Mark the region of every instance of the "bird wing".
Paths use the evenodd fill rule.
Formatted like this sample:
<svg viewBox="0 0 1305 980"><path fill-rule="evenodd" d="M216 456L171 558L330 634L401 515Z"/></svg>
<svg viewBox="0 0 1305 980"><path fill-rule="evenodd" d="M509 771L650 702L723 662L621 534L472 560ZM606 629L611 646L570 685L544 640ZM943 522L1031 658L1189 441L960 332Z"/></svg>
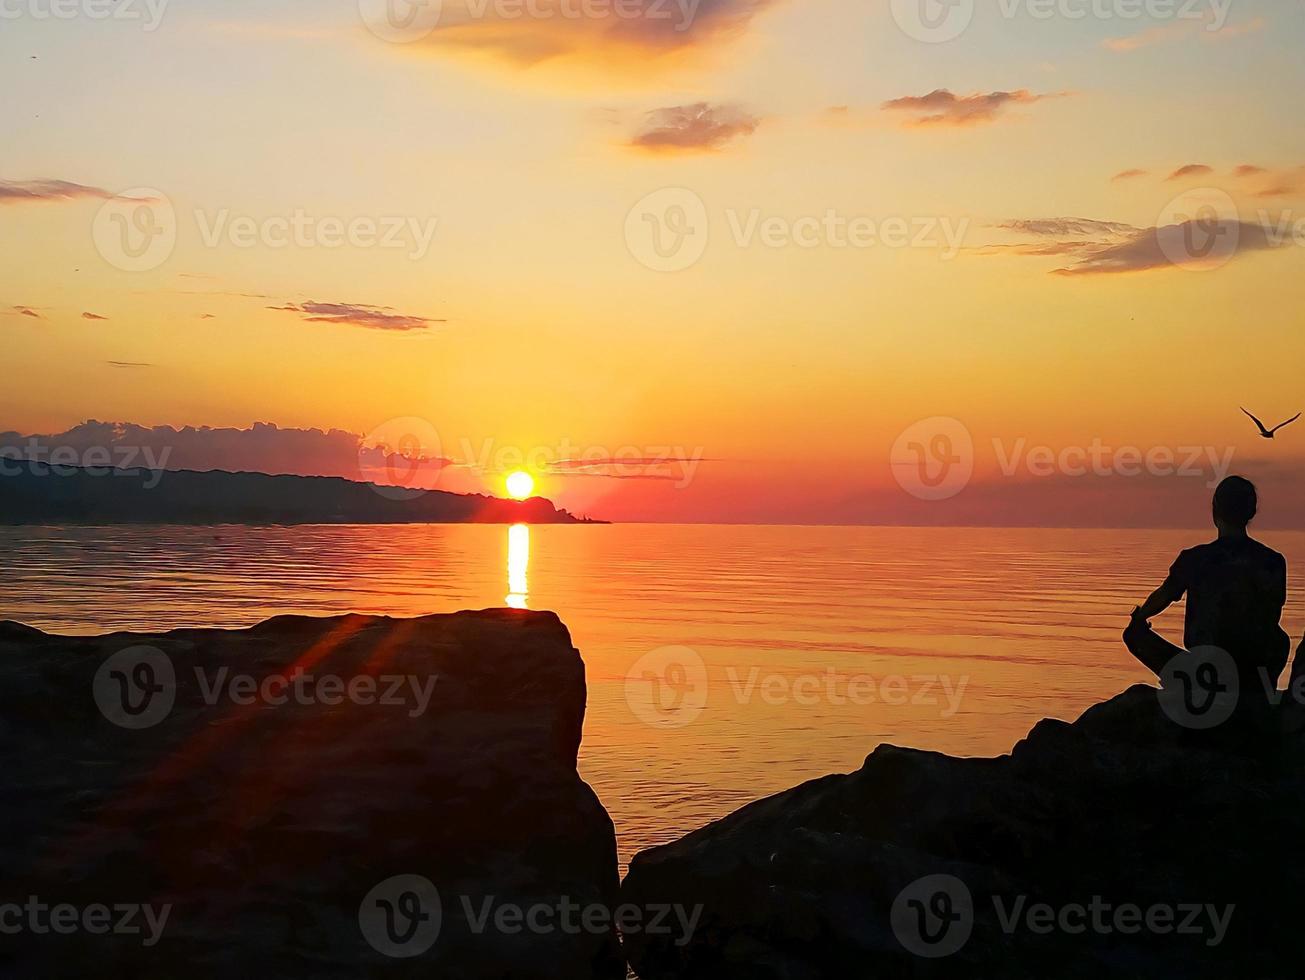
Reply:
<svg viewBox="0 0 1305 980"><path fill-rule="evenodd" d="M1255 423L1261 433L1265 435L1269 435L1269 431L1260 420L1244 408L1240 409Z"/></svg>
<svg viewBox="0 0 1305 980"><path fill-rule="evenodd" d="M1275 427L1272 431L1276 433L1280 429L1299 419L1302 413L1298 413L1297 415Z"/></svg>

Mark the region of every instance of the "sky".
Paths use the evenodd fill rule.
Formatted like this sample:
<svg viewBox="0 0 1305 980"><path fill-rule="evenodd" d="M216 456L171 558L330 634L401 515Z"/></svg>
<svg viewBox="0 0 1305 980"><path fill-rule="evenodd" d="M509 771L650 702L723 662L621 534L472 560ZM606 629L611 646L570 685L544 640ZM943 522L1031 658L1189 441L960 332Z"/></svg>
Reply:
<svg viewBox="0 0 1305 980"><path fill-rule="evenodd" d="M626 521L1187 526L1205 522L1211 483L1229 471L1262 483L1265 522L1305 528L1305 419L1263 440L1242 406L1272 427L1304 408L1305 133L1299 121L1305 6L1263 0L955 0L448 0L414 7L407 1L2 0L0 14L0 331L8 364L0 407L4 443L167 451L170 466L320 473L498 494L511 469L531 469L539 493L576 512Z"/></svg>

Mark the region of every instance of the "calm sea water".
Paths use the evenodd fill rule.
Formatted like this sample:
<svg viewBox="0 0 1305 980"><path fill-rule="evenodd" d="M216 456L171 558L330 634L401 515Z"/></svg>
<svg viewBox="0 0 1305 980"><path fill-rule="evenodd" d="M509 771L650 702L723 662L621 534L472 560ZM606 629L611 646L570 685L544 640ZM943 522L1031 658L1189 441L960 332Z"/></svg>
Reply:
<svg viewBox="0 0 1305 980"><path fill-rule="evenodd" d="M511 604L558 611L586 660L590 695L581 767L615 819L623 864L640 848L676 838L750 801L828 772L854 770L878 743L889 742L966 755L1003 754L1041 717L1073 718L1089 705L1147 677L1123 651L1119 638L1130 608L1159 582L1178 549L1209 537L1206 532L677 526L649 525L508 527L431 525L390 527L202 528L0 528L6 569L0 584L0 616L61 633L249 625L276 614L376 613L409 615ZM1305 532L1262 535L1298 568L1305 559ZM1305 603L1292 594L1284 622L1294 637L1305 627ZM1162 631L1181 639L1181 607L1160 620Z"/></svg>

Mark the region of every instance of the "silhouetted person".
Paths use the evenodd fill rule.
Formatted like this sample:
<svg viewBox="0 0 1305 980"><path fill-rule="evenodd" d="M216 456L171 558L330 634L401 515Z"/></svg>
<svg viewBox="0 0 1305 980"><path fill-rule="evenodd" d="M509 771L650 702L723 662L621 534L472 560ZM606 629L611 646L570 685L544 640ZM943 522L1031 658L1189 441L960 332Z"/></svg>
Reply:
<svg viewBox="0 0 1305 980"><path fill-rule="evenodd" d="M1127 648L1158 676L1172 656L1183 651L1153 632L1148 621L1186 594L1184 645L1188 650L1211 645L1230 653L1237 666L1244 691L1247 684L1263 686L1265 674L1274 687L1288 659L1290 640L1279 623L1286 596L1286 562L1282 555L1250 537L1246 528L1257 512L1258 500L1255 485L1240 476L1229 476L1218 485L1213 498L1213 519L1220 536L1214 541L1180 552L1164 583L1135 611L1124 637Z"/></svg>

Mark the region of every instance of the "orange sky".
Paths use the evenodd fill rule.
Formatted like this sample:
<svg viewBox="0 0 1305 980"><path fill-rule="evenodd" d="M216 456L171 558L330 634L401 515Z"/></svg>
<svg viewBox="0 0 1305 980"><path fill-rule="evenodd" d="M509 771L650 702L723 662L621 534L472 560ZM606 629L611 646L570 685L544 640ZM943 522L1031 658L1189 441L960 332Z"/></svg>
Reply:
<svg viewBox="0 0 1305 980"><path fill-rule="evenodd" d="M559 505L621 520L968 523L1171 523L1203 520L1210 477L1226 468L1252 473L1286 499L1304 457L1305 424L1263 441L1239 405L1276 424L1305 406L1301 389L1305 150L1297 117L1303 20L1269 1L1203 9L1202 19L1038 16L1021 4L975 8L953 39L924 38L906 3L712 1L626 8L548 0L515 19L505 1L443 5L438 21L389 39L372 2L162 6L155 26L142 0L139 19L43 18L32 4L7 24L0 121L9 137L0 171L0 317L9 365L0 430L60 434L89 419L168 428L279 426L221 440L154 433L188 464L363 474L331 440L281 430L340 430L356 441L415 417L445 488L500 492L507 470L525 464ZM970 442L971 478L941 501L911 485L911 461L941 445L927 419L954 419ZM1111 452L1081 475L1073 461L1096 446ZM1026 453L1045 447L1053 463L1030 468ZM1151 460L1130 474L1130 449ZM1305 526L1284 503L1278 518ZM1198 448L1201 469L1179 465Z"/></svg>

